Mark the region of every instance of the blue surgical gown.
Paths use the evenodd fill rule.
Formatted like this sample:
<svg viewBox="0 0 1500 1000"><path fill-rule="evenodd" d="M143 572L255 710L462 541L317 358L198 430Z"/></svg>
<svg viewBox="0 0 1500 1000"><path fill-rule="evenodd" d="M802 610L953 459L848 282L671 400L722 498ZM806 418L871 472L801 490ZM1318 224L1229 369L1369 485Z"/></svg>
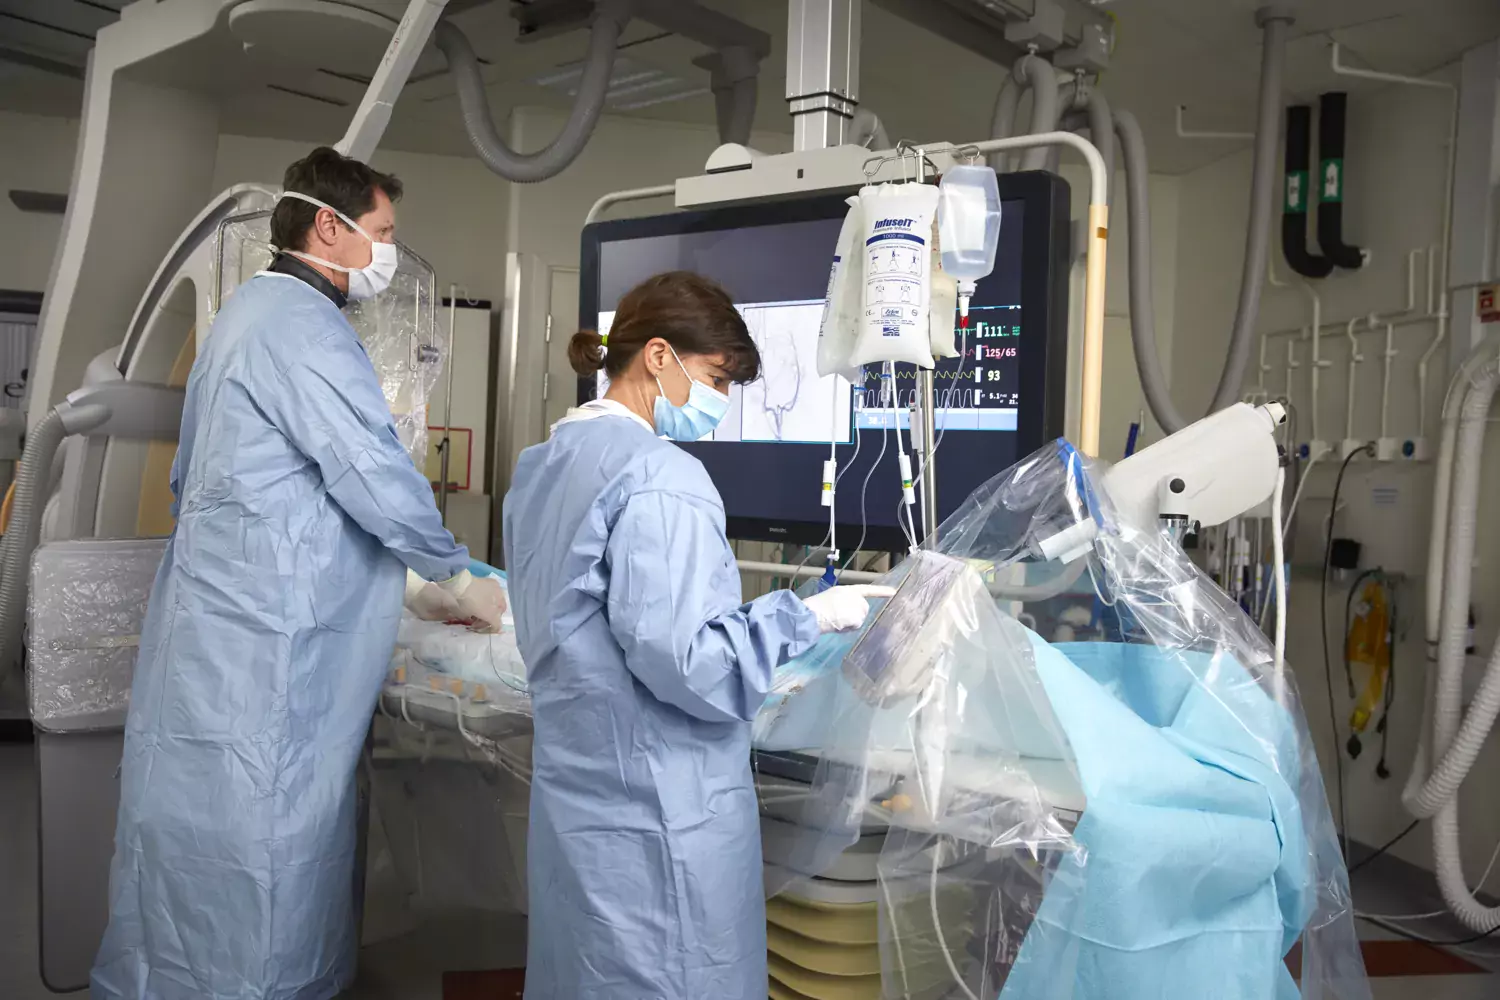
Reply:
<svg viewBox="0 0 1500 1000"><path fill-rule="evenodd" d="M294 276L261 275L243 284L219 314L189 377L179 447L171 478L177 522L152 589L126 727L108 926L91 979L94 997L149 1000L324 1000L351 983L356 955L353 866L356 852L355 769L397 633L406 566L429 579L447 578L468 566L468 554L442 526L427 482L400 444L375 372L354 330L330 299Z"/></svg>
<svg viewBox="0 0 1500 1000"><path fill-rule="evenodd" d="M525 1000L762 1000L767 994L765 922L758 812L750 765L750 726L778 665L812 645L818 634L814 616L796 596L784 590L742 605L738 570L726 539L723 504L700 462L629 417L612 415L560 424L549 441L522 453L505 506L504 530L512 607L533 701L535 730L528 858L529 933Z"/></svg>

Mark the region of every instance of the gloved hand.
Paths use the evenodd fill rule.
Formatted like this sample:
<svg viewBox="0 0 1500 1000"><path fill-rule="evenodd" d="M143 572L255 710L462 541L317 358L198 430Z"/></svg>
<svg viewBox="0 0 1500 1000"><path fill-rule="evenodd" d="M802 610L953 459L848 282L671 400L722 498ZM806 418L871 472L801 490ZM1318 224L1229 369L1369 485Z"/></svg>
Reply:
<svg viewBox="0 0 1500 1000"><path fill-rule="evenodd" d="M890 587L867 585L835 586L808 598L803 601L814 614L821 633L845 632L857 629L863 624L870 611L868 600L893 597L895 589Z"/></svg>
<svg viewBox="0 0 1500 1000"><path fill-rule="evenodd" d="M479 631L498 631L507 606L504 589L495 577L475 577L467 569L448 580L437 583L427 582L408 569L405 605L417 617L431 621L462 621Z"/></svg>
<svg viewBox="0 0 1500 1000"><path fill-rule="evenodd" d="M416 581L414 586L409 578L405 606L415 616L421 620L435 622L444 622L461 617L457 600L446 592L437 584L424 580L412 574Z"/></svg>
<svg viewBox="0 0 1500 1000"><path fill-rule="evenodd" d="M468 622L473 630L484 632L498 632L501 628L503 615L507 608L505 592L498 579L489 576L475 577L466 569L451 580L439 584L440 588L456 600L458 610L457 619Z"/></svg>

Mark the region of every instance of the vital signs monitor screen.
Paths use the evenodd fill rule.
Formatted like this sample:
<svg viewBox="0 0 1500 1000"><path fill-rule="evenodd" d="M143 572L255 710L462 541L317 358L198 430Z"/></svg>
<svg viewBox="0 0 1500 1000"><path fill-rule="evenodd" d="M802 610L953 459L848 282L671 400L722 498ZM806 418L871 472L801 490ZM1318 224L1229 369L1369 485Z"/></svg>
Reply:
<svg viewBox="0 0 1500 1000"><path fill-rule="evenodd" d="M850 551L863 530L866 548L899 548L903 543L897 520L900 489L896 436L912 454L910 411L919 387L913 367L899 364L891 381L878 365L868 365L857 385L839 376L817 375L817 343L831 258L846 207L842 199L824 197L762 208L739 208L600 224L585 230L581 323L607 333L619 299L639 281L667 270L691 270L717 281L729 291L761 353L762 371L756 382L730 388L731 410L711 436L682 446L702 461L723 497L731 537L816 543L828 532L828 510L821 505L822 469L833 443L841 477L835 494L840 547ZM995 272L979 283L971 304L969 334L961 338L955 312L954 337L963 357L940 361L936 372L939 515L946 518L977 487L1060 431L1046 413L1048 401L1059 415L1061 386L1049 393L1063 351L1049 351L1049 326L1062 322L1065 303L1045 294L1054 283L1049 254L1027 254L1028 215L1050 216L1050 200L1023 196L1007 197L1002 176L1003 214ZM580 399L593 398L607 387L602 377L580 383Z"/></svg>

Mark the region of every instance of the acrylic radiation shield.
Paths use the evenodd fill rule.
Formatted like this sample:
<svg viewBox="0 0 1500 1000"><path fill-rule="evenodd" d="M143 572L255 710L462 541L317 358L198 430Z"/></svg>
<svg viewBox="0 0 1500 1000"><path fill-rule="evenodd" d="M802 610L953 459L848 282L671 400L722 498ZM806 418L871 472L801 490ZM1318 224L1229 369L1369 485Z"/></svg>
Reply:
<svg viewBox="0 0 1500 1000"><path fill-rule="evenodd" d="M369 300L350 303L344 312L364 344L391 410L400 440L419 468L424 466L428 451L428 401L441 378L448 355L448 332L438 318L434 268L399 240L399 266L388 290ZM210 314L214 315L236 288L270 264L274 252L270 242L270 211L259 211L228 217L219 228Z"/></svg>

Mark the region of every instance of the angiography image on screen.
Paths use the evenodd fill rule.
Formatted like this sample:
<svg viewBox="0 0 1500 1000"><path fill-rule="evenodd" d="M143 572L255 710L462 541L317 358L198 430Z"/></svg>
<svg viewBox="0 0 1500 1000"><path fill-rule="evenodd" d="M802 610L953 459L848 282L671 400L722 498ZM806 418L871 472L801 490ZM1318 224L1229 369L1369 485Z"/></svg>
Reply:
<svg viewBox="0 0 1500 1000"><path fill-rule="evenodd" d="M852 385L840 376L819 377L816 367L818 333L823 311L823 300L807 302L754 303L738 307L760 352L762 364L761 378L740 390L740 441L824 443L849 440Z"/></svg>

